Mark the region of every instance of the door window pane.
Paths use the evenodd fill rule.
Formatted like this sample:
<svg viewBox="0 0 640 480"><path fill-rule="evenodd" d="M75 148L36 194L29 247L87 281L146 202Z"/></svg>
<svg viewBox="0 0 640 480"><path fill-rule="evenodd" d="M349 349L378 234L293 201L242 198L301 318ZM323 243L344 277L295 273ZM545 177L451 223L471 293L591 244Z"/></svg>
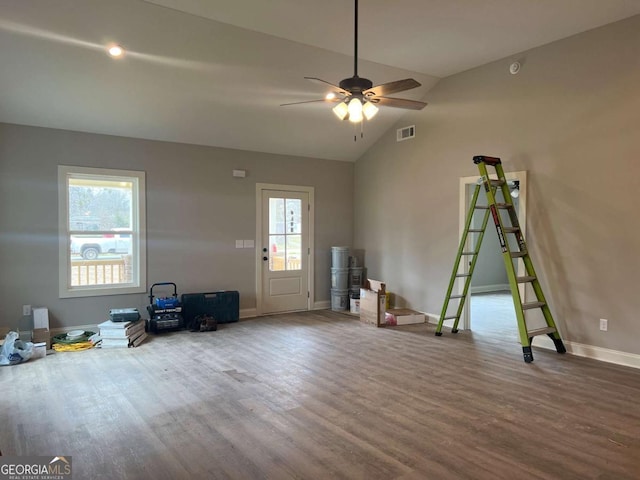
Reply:
<svg viewBox="0 0 640 480"><path fill-rule="evenodd" d="M287 259L286 270L301 270L302 251L301 250L301 235L298 234L286 235L286 247Z"/></svg>
<svg viewBox="0 0 640 480"><path fill-rule="evenodd" d="M281 234L285 233L285 199L281 198L269 198L269 234Z"/></svg>
<svg viewBox="0 0 640 480"><path fill-rule="evenodd" d="M282 271L286 270L285 260L286 258L286 239L285 235L270 235L269 238L270 242L269 253L269 266L271 271Z"/></svg>

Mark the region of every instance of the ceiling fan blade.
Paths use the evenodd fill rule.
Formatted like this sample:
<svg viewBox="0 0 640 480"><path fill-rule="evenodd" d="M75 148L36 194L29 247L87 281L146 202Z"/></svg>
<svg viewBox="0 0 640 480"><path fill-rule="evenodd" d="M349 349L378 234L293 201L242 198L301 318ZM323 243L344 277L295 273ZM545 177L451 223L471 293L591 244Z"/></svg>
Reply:
<svg viewBox="0 0 640 480"><path fill-rule="evenodd" d="M427 106L427 103L423 102L405 99L386 97L375 97L370 100L372 103L390 107L415 110L420 110Z"/></svg>
<svg viewBox="0 0 640 480"><path fill-rule="evenodd" d="M390 94L408 90L421 86L421 84L412 78L405 79L391 82L375 86L363 92L365 95L384 96Z"/></svg>
<svg viewBox="0 0 640 480"><path fill-rule="evenodd" d="M286 106L302 104L310 103L323 102L338 102L342 100L341 98L337 98L329 99L321 99L305 101L295 102L282 104L279 106Z"/></svg>
<svg viewBox="0 0 640 480"><path fill-rule="evenodd" d="M336 89L336 94L346 95L350 94L348 92L336 85L316 77L303 77L306 79L311 81L315 83L322 83L330 86Z"/></svg>

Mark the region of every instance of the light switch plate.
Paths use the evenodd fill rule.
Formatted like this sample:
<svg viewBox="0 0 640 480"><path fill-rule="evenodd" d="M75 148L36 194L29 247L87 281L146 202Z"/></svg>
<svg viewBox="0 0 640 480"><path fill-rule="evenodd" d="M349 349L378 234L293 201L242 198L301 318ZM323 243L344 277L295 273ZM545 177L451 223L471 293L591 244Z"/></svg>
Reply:
<svg viewBox="0 0 640 480"><path fill-rule="evenodd" d="M235 248L242 248L244 247L244 243L243 240L236 240L235 243Z"/></svg>
<svg viewBox="0 0 640 480"><path fill-rule="evenodd" d="M255 247L255 243L253 239L249 240L244 240L244 248L253 248Z"/></svg>

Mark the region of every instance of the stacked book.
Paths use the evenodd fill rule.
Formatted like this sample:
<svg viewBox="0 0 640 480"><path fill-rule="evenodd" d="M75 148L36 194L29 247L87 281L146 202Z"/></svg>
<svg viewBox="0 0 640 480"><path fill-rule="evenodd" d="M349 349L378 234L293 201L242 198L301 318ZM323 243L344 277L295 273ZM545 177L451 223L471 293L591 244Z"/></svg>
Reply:
<svg viewBox="0 0 640 480"><path fill-rule="evenodd" d="M136 321L115 322L108 320L98 325L102 348L119 348L136 347L146 339L147 335L145 331L145 320L141 319Z"/></svg>

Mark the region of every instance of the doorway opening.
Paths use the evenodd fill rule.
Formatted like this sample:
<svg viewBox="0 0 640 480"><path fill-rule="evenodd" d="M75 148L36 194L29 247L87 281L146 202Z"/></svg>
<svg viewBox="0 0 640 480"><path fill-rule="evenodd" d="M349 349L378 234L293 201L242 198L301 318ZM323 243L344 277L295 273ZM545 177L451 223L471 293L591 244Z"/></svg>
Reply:
<svg viewBox="0 0 640 480"><path fill-rule="evenodd" d="M513 300L509 287L506 271L496 232L490 220L480 249L468 295L465 302L458 328L490 333L500 329L503 333L512 331L517 335L517 325ZM519 194L516 198L512 198L522 233L526 237L526 209L527 171L505 172L506 180L513 182L518 182ZM474 189L480 176L460 178L459 239L462 236ZM472 249L477 239L477 234L470 234L465 250ZM515 264L518 275L523 275L524 267L522 260L518 259ZM481 192L478 201L479 205L486 203L486 196ZM523 284L519 287L521 298L525 301L525 288ZM496 193L497 201L503 201L502 192L498 189ZM466 274L469 268L469 262L461 262ZM507 235L508 240L513 248L515 243L512 235ZM476 214L473 218L481 224L480 215ZM460 282L458 293L462 293L463 284Z"/></svg>

